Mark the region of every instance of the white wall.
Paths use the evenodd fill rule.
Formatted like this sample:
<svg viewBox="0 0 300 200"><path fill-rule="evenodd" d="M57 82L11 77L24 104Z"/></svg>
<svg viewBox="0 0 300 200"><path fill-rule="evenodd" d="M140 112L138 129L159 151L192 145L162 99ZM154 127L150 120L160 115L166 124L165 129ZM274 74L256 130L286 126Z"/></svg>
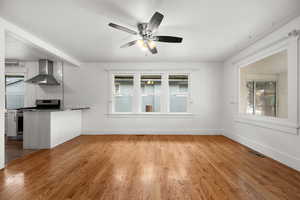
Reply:
<svg viewBox="0 0 300 200"><path fill-rule="evenodd" d="M92 109L83 112L83 134L146 134L150 133L161 134L221 134L221 109L220 104L222 91L221 88L222 72L223 68L221 63L84 63L80 68L68 67L65 68L65 103L70 106L87 105ZM121 69L142 70L140 69L165 70L185 70L194 69L192 76L192 98L193 100L192 109L195 115L192 117L137 117L131 117L121 118L108 116L109 85L108 72L104 69L115 69L113 68Z"/></svg>
<svg viewBox="0 0 300 200"><path fill-rule="evenodd" d="M3 27L0 26L0 169L4 168L5 157L4 150L4 146L5 126L4 115L5 109L5 81L4 77L5 69L4 65L5 57L5 35Z"/></svg>
<svg viewBox="0 0 300 200"><path fill-rule="evenodd" d="M258 51L268 45L282 38L287 36L289 32L296 29L300 29L300 18L297 18L283 27L231 58L225 62L222 88L224 89L223 96L223 118L222 122L225 136L227 136L235 140L267 155L293 168L300 170L300 135L294 135L275 130L260 127L248 124L239 123L234 121L234 118L238 111L237 101L238 97L238 81L237 76L238 74L237 69L234 63L239 60ZM296 82L294 84L300 84ZM300 114L299 109L298 112Z"/></svg>

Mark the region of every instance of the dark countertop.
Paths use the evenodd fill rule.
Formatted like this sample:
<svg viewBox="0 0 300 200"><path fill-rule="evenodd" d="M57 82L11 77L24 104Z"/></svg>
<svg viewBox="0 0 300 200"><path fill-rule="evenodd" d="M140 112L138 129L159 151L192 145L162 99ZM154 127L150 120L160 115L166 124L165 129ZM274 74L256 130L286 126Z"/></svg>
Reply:
<svg viewBox="0 0 300 200"><path fill-rule="evenodd" d="M90 107L86 106L82 107L73 107L61 109L24 109L23 112L56 112L69 111L84 110L90 109Z"/></svg>

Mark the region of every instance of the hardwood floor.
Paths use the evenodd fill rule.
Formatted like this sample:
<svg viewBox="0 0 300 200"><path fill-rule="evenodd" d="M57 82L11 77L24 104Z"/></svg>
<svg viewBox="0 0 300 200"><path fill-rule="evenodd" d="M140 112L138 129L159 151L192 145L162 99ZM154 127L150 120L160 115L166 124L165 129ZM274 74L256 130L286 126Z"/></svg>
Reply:
<svg viewBox="0 0 300 200"><path fill-rule="evenodd" d="M31 153L35 152L37 150L23 149L23 143L22 141L12 140L6 140L5 145L5 162L6 164L16 159L24 156Z"/></svg>
<svg viewBox="0 0 300 200"><path fill-rule="evenodd" d="M45 200L52 199L57 200L66 199L93 200L100 199L104 200L119 199L137 200L141 199L164 200L206 199L213 200L246 200L251 199L280 200L284 199L295 200L300 200L300 173L268 158L259 157L251 153L249 149L222 136L115 136L81 136L52 150L42 150L13 161L9 164L5 170L0 171L0 200L7 200L38 199Z"/></svg>

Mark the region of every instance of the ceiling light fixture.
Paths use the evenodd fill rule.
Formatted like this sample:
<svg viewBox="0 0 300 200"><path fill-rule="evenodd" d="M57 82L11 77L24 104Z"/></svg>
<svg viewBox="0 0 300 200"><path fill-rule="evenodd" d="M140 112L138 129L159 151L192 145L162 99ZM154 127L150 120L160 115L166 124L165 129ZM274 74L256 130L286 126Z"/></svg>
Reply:
<svg viewBox="0 0 300 200"><path fill-rule="evenodd" d="M148 43L151 49L156 48L156 45L154 41L148 41Z"/></svg>
<svg viewBox="0 0 300 200"><path fill-rule="evenodd" d="M141 49L144 51L148 50L147 46L144 40L138 40L138 42L137 42Z"/></svg>
<svg viewBox="0 0 300 200"><path fill-rule="evenodd" d="M136 44L140 46L142 50L148 50L153 54L157 54L158 52L156 47L155 42L179 43L182 43L183 38L179 37L169 36L163 36L165 35L160 36L154 35L157 30L159 27L164 17L161 13L157 12L156 11L148 23L138 23L137 26L138 31L130 29L126 27L118 25L119 24L109 23L108 25L113 28L126 32L133 35L139 35L141 39L138 39L127 43L121 46L121 48L124 48L132 46Z"/></svg>

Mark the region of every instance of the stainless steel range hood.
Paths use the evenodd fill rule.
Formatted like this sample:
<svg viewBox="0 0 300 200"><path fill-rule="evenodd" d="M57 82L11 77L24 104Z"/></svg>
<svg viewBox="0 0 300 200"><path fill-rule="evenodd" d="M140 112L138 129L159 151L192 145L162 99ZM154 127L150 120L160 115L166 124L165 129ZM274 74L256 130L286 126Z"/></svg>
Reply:
<svg viewBox="0 0 300 200"><path fill-rule="evenodd" d="M39 74L36 76L26 81L27 82L28 82L41 85L60 85L60 84L55 78L53 75L53 61L46 59L40 59L39 62Z"/></svg>

